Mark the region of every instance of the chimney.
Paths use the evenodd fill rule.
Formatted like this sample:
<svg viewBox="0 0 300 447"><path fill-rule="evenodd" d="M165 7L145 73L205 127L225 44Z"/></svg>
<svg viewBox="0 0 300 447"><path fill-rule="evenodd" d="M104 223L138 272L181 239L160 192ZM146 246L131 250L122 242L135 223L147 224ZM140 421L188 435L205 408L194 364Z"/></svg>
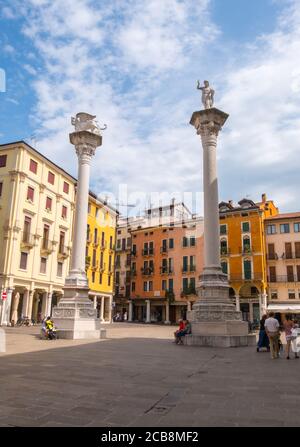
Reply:
<svg viewBox="0 0 300 447"><path fill-rule="evenodd" d="M266 193L263 193L262 196L262 202L265 203L266 203L267 199Z"/></svg>

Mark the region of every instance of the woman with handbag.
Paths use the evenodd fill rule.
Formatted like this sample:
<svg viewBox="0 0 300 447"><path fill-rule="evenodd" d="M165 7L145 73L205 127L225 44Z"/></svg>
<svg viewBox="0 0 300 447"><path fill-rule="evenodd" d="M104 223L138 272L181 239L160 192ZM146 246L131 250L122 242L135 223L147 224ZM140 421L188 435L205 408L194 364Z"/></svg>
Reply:
<svg viewBox="0 0 300 447"><path fill-rule="evenodd" d="M289 353L290 354L291 343L297 336L296 332L295 334L295 328L296 330L297 326L292 319L290 315L286 315L283 324L285 334L287 343L286 348L287 359L290 359ZM297 351L296 353L295 351L295 358L299 358Z"/></svg>

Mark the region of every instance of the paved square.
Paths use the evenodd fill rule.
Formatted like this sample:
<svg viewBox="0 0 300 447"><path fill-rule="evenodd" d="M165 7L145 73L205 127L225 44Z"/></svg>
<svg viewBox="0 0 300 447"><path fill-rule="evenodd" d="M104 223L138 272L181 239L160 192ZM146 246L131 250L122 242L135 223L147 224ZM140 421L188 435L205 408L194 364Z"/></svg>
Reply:
<svg viewBox="0 0 300 447"><path fill-rule="evenodd" d="M256 353L255 348L242 348L220 349L179 346L172 343L174 327L121 324L107 326L108 339L96 341L43 341L38 338L39 328L7 328L7 353L0 353L0 426L152 426L157 427L178 426L300 426L299 406L300 402L300 360L286 359L271 360L269 353Z"/></svg>

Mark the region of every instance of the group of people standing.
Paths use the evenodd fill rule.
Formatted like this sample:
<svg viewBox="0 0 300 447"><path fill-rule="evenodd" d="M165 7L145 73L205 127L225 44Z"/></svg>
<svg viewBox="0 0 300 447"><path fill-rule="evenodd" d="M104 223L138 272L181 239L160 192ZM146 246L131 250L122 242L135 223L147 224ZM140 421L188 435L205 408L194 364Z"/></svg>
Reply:
<svg viewBox="0 0 300 447"><path fill-rule="evenodd" d="M291 346L292 342L296 340L298 333L298 324L292 319L290 315L285 315L282 324L275 317L274 312L271 312L267 315L263 315L260 321L260 325L259 338L257 346L257 352L259 352L261 348L266 347L268 351L270 351L272 359L275 359L279 357L279 355L281 344L281 332L285 332L286 342L286 359L290 360L290 356ZM299 358L298 354L297 349L294 349L295 358L298 359Z"/></svg>

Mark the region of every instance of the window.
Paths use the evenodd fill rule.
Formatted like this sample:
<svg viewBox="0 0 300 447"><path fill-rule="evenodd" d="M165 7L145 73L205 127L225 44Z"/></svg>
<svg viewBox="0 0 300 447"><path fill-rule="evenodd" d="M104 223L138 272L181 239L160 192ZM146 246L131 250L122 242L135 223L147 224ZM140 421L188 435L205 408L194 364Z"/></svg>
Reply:
<svg viewBox="0 0 300 447"><path fill-rule="evenodd" d="M244 237L243 240L243 253L250 253L251 250L250 239L249 237Z"/></svg>
<svg viewBox="0 0 300 447"><path fill-rule="evenodd" d="M46 199L46 210L47 210L51 211L52 207L52 198L48 197Z"/></svg>
<svg viewBox="0 0 300 447"><path fill-rule="evenodd" d="M48 173L48 183L49 183L53 185L54 185L55 177L54 172L53 174L50 170Z"/></svg>
<svg viewBox="0 0 300 447"><path fill-rule="evenodd" d="M293 267L292 265L290 266L285 267L287 268L287 281L290 282L294 282L294 274Z"/></svg>
<svg viewBox="0 0 300 447"><path fill-rule="evenodd" d="M6 166L7 156L8 155L0 155L0 167L4 167Z"/></svg>
<svg viewBox="0 0 300 447"><path fill-rule="evenodd" d="M173 284L173 279L169 279L169 284L168 289L169 291L173 291L173 286L174 282Z"/></svg>
<svg viewBox="0 0 300 447"><path fill-rule="evenodd" d="M40 273L45 274L46 274L47 258L42 257L41 259L40 268Z"/></svg>
<svg viewBox="0 0 300 447"><path fill-rule="evenodd" d="M292 248L292 244L290 243L285 243L285 258L288 259L292 259L293 257Z"/></svg>
<svg viewBox="0 0 300 447"><path fill-rule="evenodd" d="M103 252L101 252L100 257L100 267L103 268L104 268L103 259L104 259L103 256Z"/></svg>
<svg viewBox="0 0 300 447"><path fill-rule="evenodd" d="M68 218L67 217L67 206L63 205L62 208L62 212L61 217L64 219Z"/></svg>
<svg viewBox="0 0 300 447"><path fill-rule="evenodd" d="M172 238L170 239L169 240L169 248L172 249L174 248L174 239Z"/></svg>
<svg viewBox="0 0 300 447"><path fill-rule="evenodd" d="M271 290L271 300L279 299L278 298L278 294L277 290Z"/></svg>
<svg viewBox="0 0 300 447"><path fill-rule="evenodd" d="M228 251L227 242L227 240L226 239L222 239L220 243L220 247L221 255L226 255Z"/></svg>
<svg viewBox="0 0 300 447"><path fill-rule="evenodd" d="M37 173L37 166L38 166L37 162L31 159L30 158L30 163L29 170L35 174Z"/></svg>
<svg viewBox="0 0 300 447"><path fill-rule="evenodd" d="M300 282L300 265L298 265L296 266L297 274L297 281Z"/></svg>
<svg viewBox="0 0 300 447"><path fill-rule="evenodd" d="M221 264L222 271L224 274L228 274L228 263L226 261L222 261Z"/></svg>
<svg viewBox="0 0 300 447"><path fill-rule="evenodd" d="M182 243L183 247L188 247L188 238L187 237L183 237L183 242Z"/></svg>
<svg viewBox="0 0 300 447"><path fill-rule="evenodd" d="M296 295L295 290L288 290L288 298L291 299L295 299L296 297Z"/></svg>
<svg viewBox="0 0 300 447"><path fill-rule="evenodd" d="M188 290L188 278L183 278L182 281L182 286L183 292L187 292Z"/></svg>
<svg viewBox="0 0 300 447"><path fill-rule="evenodd" d="M44 225L43 232L43 238L42 245L43 249L48 249L49 243L49 232L50 228L49 225Z"/></svg>
<svg viewBox="0 0 300 447"><path fill-rule="evenodd" d="M187 272L188 270L188 256L184 256L183 259L183 272Z"/></svg>
<svg viewBox="0 0 300 447"><path fill-rule="evenodd" d="M275 245L273 242L272 244L268 244L268 252L267 256L269 260L273 260L276 259L275 246Z"/></svg>
<svg viewBox="0 0 300 447"><path fill-rule="evenodd" d="M193 278L190 278L190 282L189 286L191 294L192 293L196 293L196 283L195 278L191 277Z"/></svg>
<svg viewBox="0 0 300 447"><path fill-rule="evenodd" d="M63 275L62 276L63 272L63 264L62 262L58 262L57 265L57 275L58 277L62 277Z"/></svg>
<svg viewBox="0 0 300 447"><path fill-rule="evenodd" d="M110 236L110 249L113 249L113 238L114 237Z"/></svg>
<svg viewBox="0 0 300 447"><path fill-rule="evenodd" d="M27 262L28 254L25 252L21 252L20 265L20 269L26 270L27 268Z"/></svg>
<svg viewBox="0 0 300 447"><path fill-rule="evenodd" d="M93 270L92 275L92 281L94 284L95 280L95 273Z"/></svg>
<svg viewBox="0 0 300 447"><path fill-rule="evenodd" d="M196 245L196 241L195 236L191 236L193 237L190 237L190 245L191 247Z"/></svg>
<svg viewBox="0 0 300 447"><path fill-rule="evenodd" d="M92 204L88 203L88 214L91 214L91 205Z"/></svg>
<svg viewBox="0 0 300 447"><path fill-rule="evenodd" d="M63 191L64 193L69 194L69 184L66 182L64 182L63 187Z"/></svg>
<svg viewBox="0 0 300 447"><path fill-rule="evenodd" d="M2 192L3 184L4 183L0 182L0 198L2 196Z"/></svg>
<svg viewBox="0 0 300 447"><path fill-rule="evenodd" d="M270 266L269 269L269 281L272 282L276 282L276 266Z"/></svg>
<svg viewBox="0 0 300 447"><path fill-rule="evenodd" d="M294 223L294 232L296 233L300 232L300 222L296 222L298 223Z"/></svg>
<svg viewBox="0 0 300 447"><path fill-rule="evenodd" d="M93 249L92 262L92 266L95 267L96 265L96 249Z"/></svg>
<svg viewBox="0 0 300 447"><path fill-rule="evenodd" d="M99 209L100 208L95 207L95 217L97 218L98 217Z"/></svg>
<svg viewBox="0 0 300 447"><path fill-rule="evenodd" d="M27 216L26 215L24 220L23 237L23 242L29 242L30 234L31 222L31 218L30 218Z"/></svg>
<svg viewBox="0 0 300 447"><path fill-rule="evenodd" d="M102 272L101 274L100 272L99 279L99 284L102 284L103 276Z"/></svg>
<svg viewBox="0 0 300 447"><path fill-rule="evenodd" d="M33 202L34 200L34 188L33 188L29 186L28 185L27 194L27 200Z"/></svg>
<svg viewBox="0 0 300 447"><path fill-rule="evenodd" d="M147 292L147 283L145 280L143 283L143 288L144 292Z"/></svg>
<svg viewBox="0 0 300 447"><path fill-rule="evenodd" d="M59 252L60 254L64 254L65 252L65 234L64 232L60 232L59 243Z"/></svg>
<svg viewBox="0 0 300 447"><path fill-rule="evenodd" d="M166 280L162 280L162 289L164 292L167 288L167 281Z"/></svg>
<svg viewBox="0 0 300 447"><path fill-rule="evenodd" d="M149 281L149 291L152 291L153 289L153 281Z"/></svg>
<svg viewBox="0 0 300 447"><path fill-rule="evenodd" d="M112 257L113 256L109 255L109 271L111 271L112 267Z"/></svg>
<svg viewBox="0 0 300 447"><path fill-rule="evenodd" d="M226 224L222 224L221 226L220 224L220 234L222 235L226 235L227 233L227 226Z"/></svg>
<svg viewBox="0 0 300 447"><path fill-rule="evenodd" d="M136 287L136 283L134 282L132 282L132 292L135 292Z"/></svg>
<svg viewBox="0 0 300 447"><path fill-rule="evenodd" d="M98 242L98 230L96 227L94 230L94 244L97 244Z"/></svg>
<svg viewBox="0 0 300 447"><path fill-rule="evenodd" d="M280 233L288 233L290 232L290 228L289 224L280 224Z"/></svg>
<svg viewBox="0 0 300 447"><path fill-rule="evenodd" d="M295 255L296 259L299 259L300 257L300 242L295 242Z"/></svg>
<svg viewBox="0 0 300 447"><path fill-rule="evenodd" d="M252 275L251 262L250 260L244 260L244 279L246 280L250 280L252 279Z"/></svg>
<svg viewBox="0 0 300 447"><path fill-rule="evenodd" d="M242 222L242 232L249 232L250 230L250 223L248 222Z"/></svg>
<svg viewBox="0 0 300 447"><path fill-rule="evenodd" d="M268 225L267 226L267 233L268 235L275 234L276 234L276 225L272 224Z"/></svg>

